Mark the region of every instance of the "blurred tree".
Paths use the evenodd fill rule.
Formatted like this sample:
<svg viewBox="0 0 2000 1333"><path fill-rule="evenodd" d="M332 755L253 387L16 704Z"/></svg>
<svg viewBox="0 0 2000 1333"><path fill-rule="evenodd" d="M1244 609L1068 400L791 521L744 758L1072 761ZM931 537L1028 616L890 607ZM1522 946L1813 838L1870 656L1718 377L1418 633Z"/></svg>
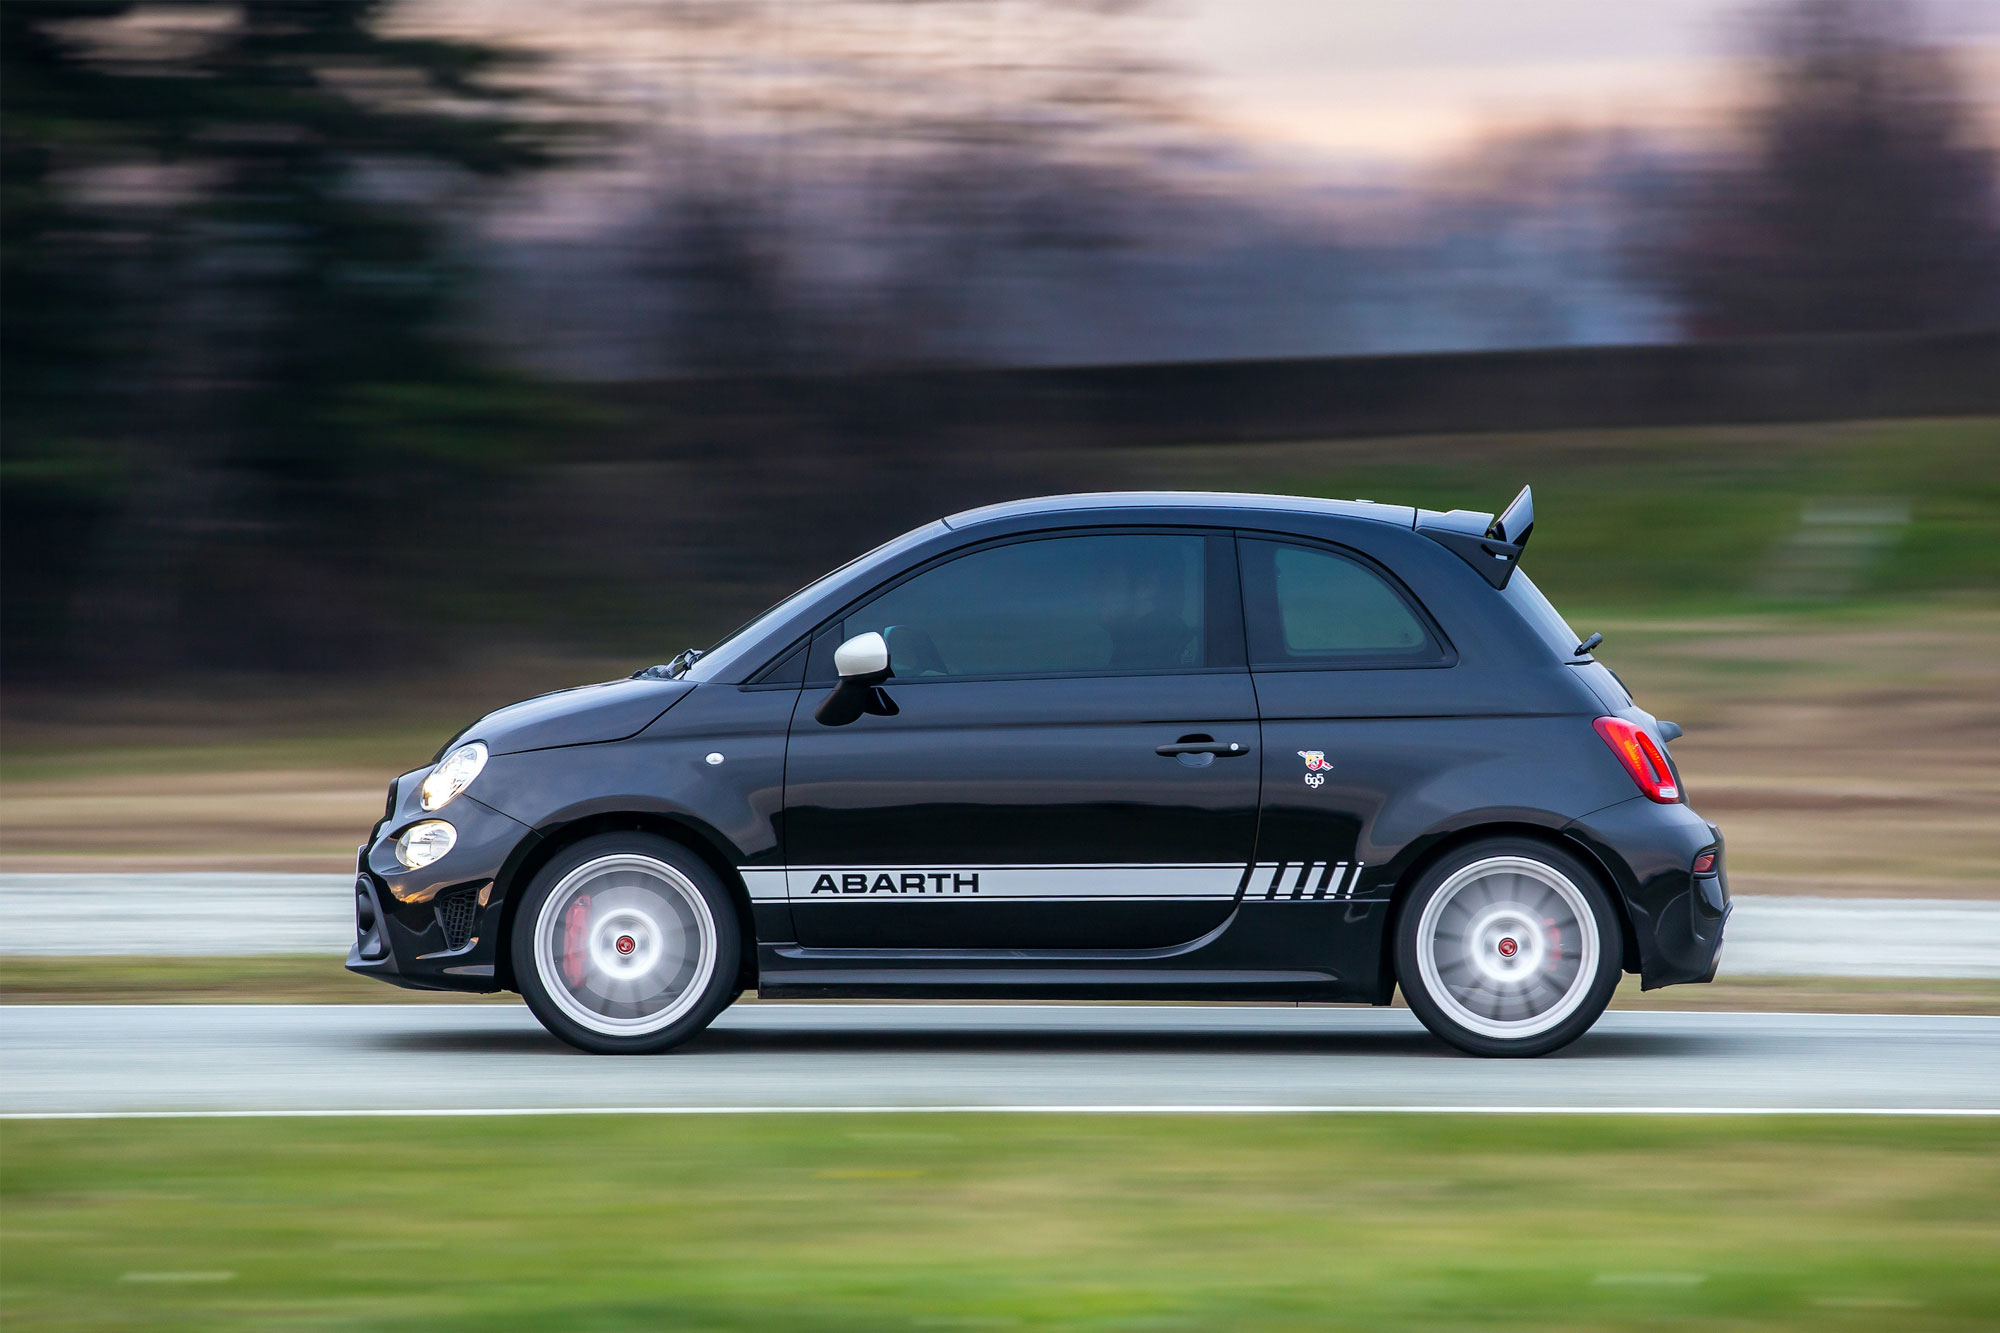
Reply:
<svg viewBox="0 0 2000 1333"><path fill-rule="evenodd" d="M410 533L449 533L452 506L546 418L547 400L528 384L481 369L446 327L466 276L450 245L466 182L516 173L549 161L551 123L526 115L493 79L502 57L471 43L389 35L379 0L161 6L10 0L0 8L0 135L4 135L0 375L4 375L5 650L7 671L124 667L314 667L383 651L384 598L414 571L477 555L412 548ZM403 627L419 630L423 611L402 601Z"/></svg>
<svg viewBox="0 0 2000 1333"><path fill-rule="evenodd" d="M555 62L624 132L625 170L578 181L574 197L598 199L598 216L623 218L566 243L591 258L577 265L539 254L527 265L529 288L495 313L501 340L522 344L553 301L576 309L575 323L594 330L634 374L734 374L792 370L833 371L983 359L1009 282L1038 264L1083 263L1170 233L1189 171L1170 170L1210 143L1193 127L1179 70L1143 53L1160 16L1150 0L826 0L807 6L770 0L649 0L626 11L614 3L560 10L582 37ZM612 273L635 299L606 302L589 281L554 293L543 284L549 271ZM597 34L622 22L640 25L647 39L641 60Z"/></svg>
<svg viewBox="0 0 2000 1333"><path fill-rule="evenodd" d="M1992 152L1980 143L1970 99L1947 55L1920 42L1914 8L1903 0L1792 0L1761 19L1760 34L1769 87L1742 121L1742 149L1688 175L1664 201L1665 233L1642 247L1644 268L1679 299L1694 333L1715 336L1984 327L2000 324L2000 184Z"/></svg>
<svg viewBox="0 0 2000 1333"><path fill-rule="evenodd" d="M497 306L498 343L534 344L552 308L566 310L634 374L738 379L739 392L769 373L874 371L989 360L1009 305L1064 286L1059 279L1031 287L1022 277L1079 270L1172 232L1168 219L1187 212L1161 162L1194 141L1179 72L1143 53L1158 10L1147 0L730 0L647 0L627 13L646 32L645 58L631 69L592 39L568 77L603 99L599 114L624 126L626 200L619 228L570 238L583 263L536 255L531 289ZM659 578L622 599L627 614L658 624L690 582L704 589L792 583L935 513L992 498L1007 459L939 436L932 406L913 393L844 398L809 428L752 432L706 480L697 505L666 494L637 507L623 478L620 501L600 505L602 531L622 509L627 550L677 543ZM1116 320L1090 287L1071 283L1057 318ZM583 31L618 21L616 4L562 10ZM547 273L599 275L550 292ZM785 533L784 541L744 541L750 531ZM782 388L764 410L784 410Z"/></svg>

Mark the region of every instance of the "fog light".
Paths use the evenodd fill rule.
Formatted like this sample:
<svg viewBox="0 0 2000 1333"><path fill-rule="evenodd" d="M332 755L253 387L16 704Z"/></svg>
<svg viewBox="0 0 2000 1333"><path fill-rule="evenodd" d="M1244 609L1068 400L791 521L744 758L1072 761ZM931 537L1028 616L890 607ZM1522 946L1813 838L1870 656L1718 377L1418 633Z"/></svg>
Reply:
<svg viewBox="0 0 2000 1333"><path fill-rule="evenodd" d="M406 868L417 869L430 865L448 853L456 843L455 829L448 822L435 820L414 825L399 837L396 844L396 857Z"/></svg>
<svg viewBox="0 0 2000 1333"><path fill-rule="evenodd" d="M1715 873L1716 855L1713 851L1707 851L1698 855L1694 860L1692 870L1694 875L1699 876L1711 875Z"/></svg>

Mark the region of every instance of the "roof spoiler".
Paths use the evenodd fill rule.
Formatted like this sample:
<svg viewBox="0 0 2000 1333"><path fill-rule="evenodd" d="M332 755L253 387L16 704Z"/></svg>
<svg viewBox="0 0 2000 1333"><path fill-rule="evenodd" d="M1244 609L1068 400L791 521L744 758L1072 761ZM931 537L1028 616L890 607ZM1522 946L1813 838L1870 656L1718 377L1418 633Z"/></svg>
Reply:
<svg viewBox="0 0 2000 1333"><path fill-rule="evenodd" d="M1497 518L1487 513L1457 510L1442 514L1426 511L1420 514L1416 530L1461 556L1496 589L1505 588L1531 535L1535 523L1531 487L1525 485Z"/></svg>

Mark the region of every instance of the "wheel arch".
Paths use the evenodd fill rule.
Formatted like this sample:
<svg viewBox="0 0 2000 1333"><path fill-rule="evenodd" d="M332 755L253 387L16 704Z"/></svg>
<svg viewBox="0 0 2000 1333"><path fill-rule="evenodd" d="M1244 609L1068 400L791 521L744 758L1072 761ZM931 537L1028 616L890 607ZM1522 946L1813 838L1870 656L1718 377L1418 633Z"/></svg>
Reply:
<svg viewBox="0 0 2000 1333"><path fill-rule="evenodd" d="M546 830L530 852L508 874L503 885L502 909L495 954L496 979L506 989L519 990L512 968L512 932L525 889L545 865L564 850L585 839L607 833L636 832L662 837L690 850L714 870L729 893L743 940L738 977L739 989L751 989L756 985L757 937L749 896L726 844L712 831L695 820L657 811L623 810L593 813Z"/></svg>
<svg viewBox="0 0 2000 1333"><path fill-rule="evenodd" d="M1598 876L1620 924L1621 970L1630 973L1639 970L1640 955L1635 927L1625 899L1624 880L1595 848L1554 828L1530 823L1501 821L1473 825L1449 832L1423 848L1396 879L1380 947L1380 980L1377 1003L1389 1003L1398 982L1395 954L1395 942L1402 912L1416 886L1439 861L1470 844L1494 838L1509 837L1538 842L1576 857Z"/></svg>

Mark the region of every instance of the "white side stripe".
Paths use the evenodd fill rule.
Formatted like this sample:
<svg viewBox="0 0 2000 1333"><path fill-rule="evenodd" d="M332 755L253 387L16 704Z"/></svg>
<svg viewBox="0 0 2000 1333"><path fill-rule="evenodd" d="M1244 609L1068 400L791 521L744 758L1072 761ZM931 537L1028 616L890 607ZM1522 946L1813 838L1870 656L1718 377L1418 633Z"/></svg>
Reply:
<svg viewBox="0 0 2000 1333"><path fill-rule="evenodd" d="M1352 897L1363 867L1358 863L1311 861L1188 864L936 865L738 867L752 901L988 900L1027 902L1096 901L1227 901L1239 897L1267 901L1319 901Z"/></svg>
<svg viewBox="0 0 2000 1333"><path fill-rule="evenodd" d="M1253 865L1247 881L1247 897L1269 901L1313 901L1351 896L1362 866L1358 863L1312 861L1301 862L1266 862Z"/></svg>
<svg viewBox="0 0 2000 1333"><path fill-rule="evenodd" d="M738 867L738 871L753 902L768 901L784 901L787 897L786 872L783 868L757 867Z"/></svg>
<svg viewBox="0 0 2000 1333"><path fill-rule="evenodd" d="M792 867L788 875L792 901L864 900L868 898L1026 900L1110 899L1234 900L1241 876L1240 864L1198 865L1087 865Z"/></svg>

